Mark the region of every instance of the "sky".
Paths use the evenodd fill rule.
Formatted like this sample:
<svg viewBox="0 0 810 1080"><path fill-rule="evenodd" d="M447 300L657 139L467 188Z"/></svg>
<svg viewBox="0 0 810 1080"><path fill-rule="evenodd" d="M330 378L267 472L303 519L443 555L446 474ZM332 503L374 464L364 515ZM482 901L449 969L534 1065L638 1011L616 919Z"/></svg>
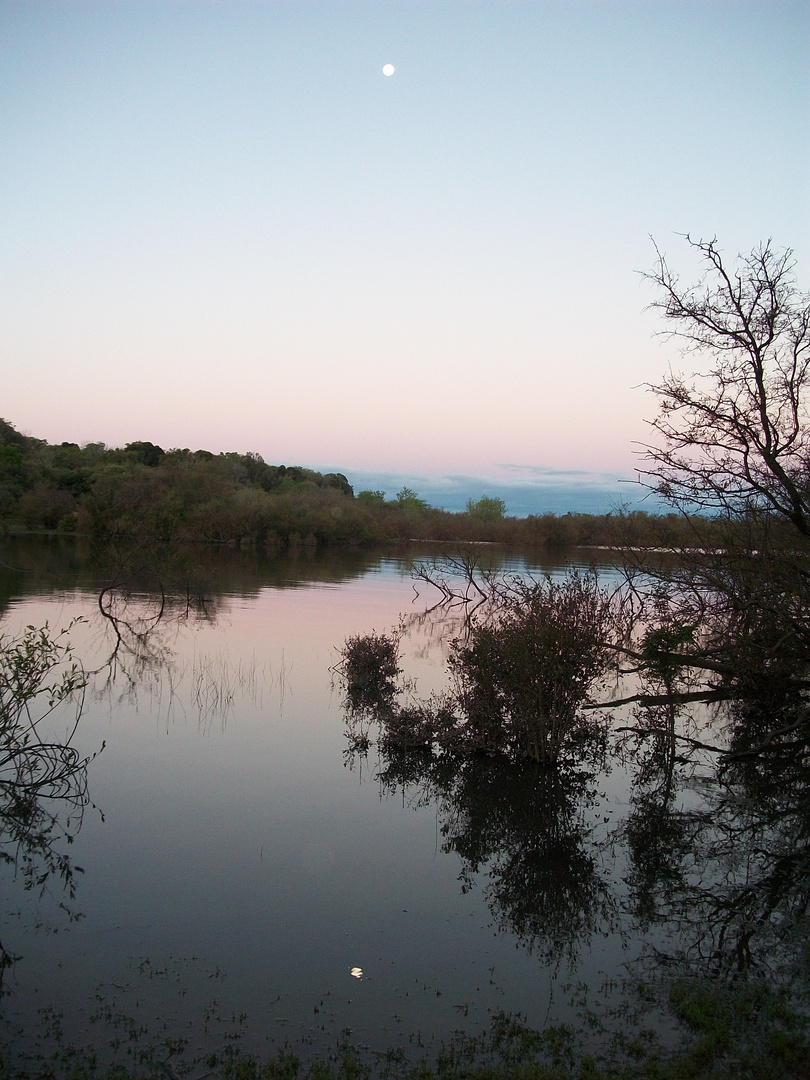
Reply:
<svg viewBox="0 0 810 1080"><path fill-rule="evenodd" d="M632 483L656 400L644 386L685 361L661 337L654 291L639 273L654 268L653 238L686 281L697 271L683 234L716 239L729 259L768 238L795 251L800 282L810 288L810 3L797 0L0 0L0 415L28 434L54 442L155 442L165 447L260 453L267 461L343 471L358 489L412 487L434 504L460 510L468 497L499 495L512 513L600 509L639 495Z"/></svg>

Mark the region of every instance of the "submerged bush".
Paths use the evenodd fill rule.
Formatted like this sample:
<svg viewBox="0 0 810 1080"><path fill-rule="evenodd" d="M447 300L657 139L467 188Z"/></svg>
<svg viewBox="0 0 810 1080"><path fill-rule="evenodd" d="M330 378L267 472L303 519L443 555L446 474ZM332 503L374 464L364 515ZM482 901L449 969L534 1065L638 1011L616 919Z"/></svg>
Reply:
<svg viewBox="0 0 810 1080"><path fill-rule="evenodd" d="M502 593L493 618L473 624L467 642L454 641L449 663L456 680L458 701L465 718L469 740L480 749L509 750L548 766L556 763L572 738L585 726L580 707L588 700L590 689L606 669L608 654L605 646L610 614L608 598L592 577L573 574L562 581L527 582L515 579Z"/></svg>
<svg viewBox="0 0 810 1080"><path fill-rule="evenodd" d="M399 635L372 632L366 635L356 635L348 638L343 646L339 668L345 685L347 705L351 712L392 709L397 690L397 679L401 671L399 663Z"/></svg>
<svg viewBox="0 0 810 1080"><path fill-rule="evenodd" d="M399 635L371 634L349 638L343 647L340 669L346 688L346 703L353 721L361 720L362 742L367 746L369 717L380 726L380 745L385 751L416 748L469 753L502 753L552 766L594 734L597 726L581 710L608 663L609 598L592 577L572 574L561 582L513 580L494 589L488 603L470 622L466 639L452 642L448 666L454 685L452 692L423 701L413 700L398 705Z"/></svg>
<svg viewBox="0 0 810 1080"><path fill-rule="evenodd" d="M411 703L401 707L392 709L381 724L380 745L384 750L431 750L436 744L441 749L464 749L463 743L453 698L432 698L427 701Z"/></svg>

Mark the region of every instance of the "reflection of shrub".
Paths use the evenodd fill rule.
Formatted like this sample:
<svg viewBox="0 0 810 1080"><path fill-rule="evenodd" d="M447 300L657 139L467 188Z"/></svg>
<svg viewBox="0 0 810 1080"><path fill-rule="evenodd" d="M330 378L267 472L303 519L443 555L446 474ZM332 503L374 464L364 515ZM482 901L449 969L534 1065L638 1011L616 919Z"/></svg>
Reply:
<svg viewBox="0 0 810 1080"><path fill-rule="evenodd" d="M399 643L397 634L372 634L357 635L347 639L342 650L342 674L346 688L347 704L351 710L388 709L392 708L397 689L396 680L401 671L399 664Z"/></svg>
<svg viewBox="0 0 810 1080"><path fill-rule="evenodd" d="M569 741L583 725L580 711L595 680L603 673L607 660L604 642L608 625L609 603L592 578L574 574L561 582L513 582L503 595L495 618L473 626L467 643L454 642L450 665L457 680L459 702L466 717L471 742L483 749L509 749L543 764L555 764Z"/></svg>
<svg viewBox="0 0 810 1080"><path fill-rule="evenodd" d="M402 792L410 806L435 808L442 852L458 856L462 892L481 889L498 928L513 935L545 964L575 963L580 949L597 933L608 933L617 909L605 871L593 815L586 809L596 800L596 777L590 769L549 769L534 763L497 756L431 752L424 747L391 747L381 738L381 767L375 778L384 792Z"/></svg>

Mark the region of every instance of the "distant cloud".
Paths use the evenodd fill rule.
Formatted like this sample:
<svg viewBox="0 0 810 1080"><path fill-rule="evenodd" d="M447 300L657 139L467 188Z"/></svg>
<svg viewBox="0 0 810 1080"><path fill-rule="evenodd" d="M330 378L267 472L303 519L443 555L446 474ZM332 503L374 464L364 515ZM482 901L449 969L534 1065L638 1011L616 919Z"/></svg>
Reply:
<svg viewBox="0 0 810 1080"><path fill-rule="evenodd" d="M482 476L458 474L432 475L408 473L350 471L347 475L356 492L366 489L383 490L390 499L404 486L411 488L433 506L452 511L463 511L469 498L477 499L484 495L501 498L506 502L508 514L521 517L531 514L579 512L584 513L604 513L626 504L655 511L659 505L631 478L609 473L554 469L543 466L504 464L498 465L496 475Z"/></svg>
<svg viewBox="0 0 810 1080"><path fill-rule="evenodd" d="M497 468L506 472L526 476L531 481L541 480L555 482L558 478L568 482L573 478L580 478L584 480L595 480L614 483L618 478L615 473L600 473L578 469L553 469L545 466L529 465L520 465L509 463L499 463Z"/></svg>

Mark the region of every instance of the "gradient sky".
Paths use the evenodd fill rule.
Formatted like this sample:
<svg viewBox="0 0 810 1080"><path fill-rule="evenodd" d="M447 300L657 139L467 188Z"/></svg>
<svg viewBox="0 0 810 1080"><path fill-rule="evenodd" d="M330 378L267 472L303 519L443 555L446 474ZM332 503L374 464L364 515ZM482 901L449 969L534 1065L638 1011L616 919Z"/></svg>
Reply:
<svg viewBox="0 0 810 1080"><path fill-rule="evenodd" d="M652 235L687 280L695 266L679 233L716 238L730 257L768 238L795 250L804 287L810 278L810 3L707 0L524 0L106 0L0 0L0 414L25 432L56 442L151 440L165 446L260 452L266 460L341 469L360 487L417 477L424 491L456 486L458 498L520 485L610 484L634 471L633 449L655 404L640 384L660 377L677 352L654 336L661 320L645 308L655 295L636 272L653 268Z"/></svg>

